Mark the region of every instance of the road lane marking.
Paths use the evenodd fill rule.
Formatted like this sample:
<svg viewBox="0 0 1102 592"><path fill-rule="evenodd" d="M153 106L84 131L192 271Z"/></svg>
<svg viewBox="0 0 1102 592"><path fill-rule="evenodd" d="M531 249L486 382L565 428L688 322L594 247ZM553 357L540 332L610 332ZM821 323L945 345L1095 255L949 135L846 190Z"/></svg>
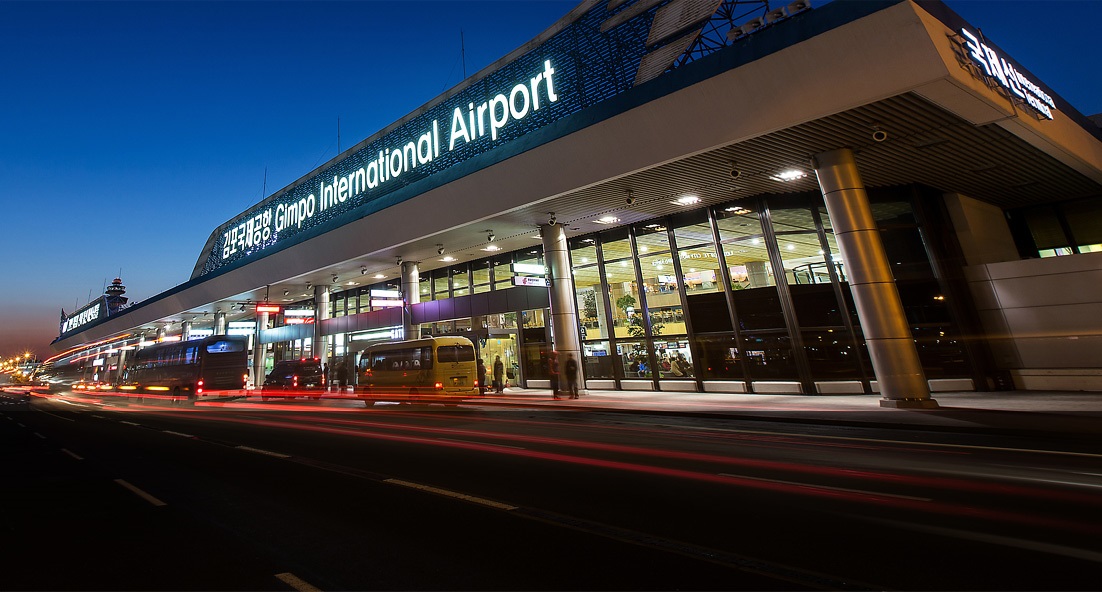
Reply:
<svg viewBox="0 0 1102 592"><path fill-rule="evenodd" d="M38 432L34 432L34 435L40 438L41 439L46 439L46 436L45 436Z"/></svg>
<svg viewBox="0 0 1102 592"><path fill-rule="evenodd" d="M802 438L834 440L913 446L920 446L955 449L984 450L1019 453L1033 453L1051 455L1061 455L1090 458L1102 458L1102 454L1053 450L956 444L869 438L806 434L795 432L777 432L689 426L681 426L681 429L693 431L703 431L761 435L798 437Z"/></svg>
<svg viewBox="0 0 1102 592"><path fill-rule="evenodd" d="M68 418L36 408L34 410L54 417L60 419L72 422L74 422L77 420L70 418Z"/></svg>
<svg viewBox="0 0 1102 592"><path fill-rule="evenodd" d="M291 573L286 572L273 575L278 579L299 592L322 592L320 589L308 583Z"/></svg>
<svg viewBox="0 0 1102 592"><path fill-rule="evenodd" d="M817 484L806 483L774 479L727 473L719 473L720 476L744 479L797 486L860 494L871 495L926 502L932 501L931 498L918 497L856 489L835 487Z"/></svg>
<svg viewBox="0 0 1102 592"><path fill-rule="evenodd" d="M115 479L114 481L118 484L129 490L145 500L155 506L164 506L168 505L164 502L122 479Z"/></svg>
<svg viewBox="0 0 1102 592"><path fill-rule="evenodd" d="M926 533L1023 549L1050 554L1063 556L1102 564L1102 553L1090 550L1067 546L999 535L905 522L883 519L874 519L864 518L871 521Z"/></svg>
<svg viewBox="0 0 1102 592"><path fill-rule="evenodd" d="M184 433L177 432L169 430L163 430L162 429L163 433L189 438L196 438L196 436Z"/></svg>
<svg viewBox="0 0 1102 592"><path fill-rule="evenodd" d="M497 509L506 510L515 510L519 507L498 502L461 493L402 480L390 478L382 480L384 482L420 490L483 505Z"/></svg>
<svg viewBox="0 0 1102 592"><path fill-rule="evenodd" d="M134 426L141 427L141 424L124 420L120 420L119 423L130 425Z"/></svg>
<svg viewBox="0 0 1102 592"><path fill-rule="evenodd" d="M17 425L22 428L23 428L27 427L23 424L19 422L17 422Z"/></svg>
<svg viewBox="0 0 1102 592"><path fill-rule="evenodd" d="M107 419L106 417L96 414L92 414L91 416L96 418L103 419Z"/></svg>
<svg viewBox="0 0 1102 592"><path fill-rule="evenodd" d="M524 447L514 446L495 443L490 443L448 438L436 438L437 440L451 442L480 445L521 450L527 450Z"/></svg>
<svg viewBox="0 0 1102 592"><path fill-rule="evenodd" d="M279 453L247 446L240 445L235 447L239 449L275 457L280 458L290 458L290 455Z"/></svg>
<svg viewBox="0 0 1102 592"><path fill-rule="evenodd" d="M61 451L70 456L76 460L84 460L84 458L68 450L69 449L62 448Z"/></svg>

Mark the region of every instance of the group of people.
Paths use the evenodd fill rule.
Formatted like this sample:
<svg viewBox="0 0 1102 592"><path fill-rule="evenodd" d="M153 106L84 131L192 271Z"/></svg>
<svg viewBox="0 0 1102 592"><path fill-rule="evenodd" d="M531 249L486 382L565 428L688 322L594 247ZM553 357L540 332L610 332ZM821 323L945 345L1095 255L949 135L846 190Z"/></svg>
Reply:
<svg viewBox="0 0 1102 592"><path fill-rule="evenodd" d="M693 374L692 365L683 353L677 351L672 355L664 352L657 361L659 367L659 371L666 373L674 377L691 377ZM632 361L628 368L635 376L644 377L650 376L651 369L648 363L648 357L644 354L638 354L632 357Z"/></svg>
<svg viewBox="0 0 1102 592"><path fill-rule="evenodd" d="M561 399L560 393L567 393L570 399L579 399L578 370L578 364L572 353L567 353L567 357L562 369L566 382L566 388L561 390L560 389L559 361L558 352L551 351L548 360L548 367L550 379L550 383L554 399Z"/></svg>
<svg viewBox="0 0 1102 592"><path fill-rule="evenodd" d="M504 387L505 367L500 355L495 355L492 373L493 378L492 387L495 393L504 393ZM483 358L478 358L477 363L478 383L480 395L485 395L487 388L487 368Z"/></svg>

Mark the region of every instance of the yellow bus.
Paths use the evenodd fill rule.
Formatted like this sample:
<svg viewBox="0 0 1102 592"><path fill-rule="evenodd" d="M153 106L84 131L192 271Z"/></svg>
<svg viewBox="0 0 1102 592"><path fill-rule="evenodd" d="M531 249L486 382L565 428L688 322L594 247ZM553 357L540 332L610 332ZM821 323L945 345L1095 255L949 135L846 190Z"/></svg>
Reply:
<svg viewBox="0 0 1102 592"><path fill-rule="evenodd" d="M412 400L457 398L479 394L474 344L466 337L430 337L421 339L375 345L364 351L357 365L357 394L369 407L379 400Z"/></svg>

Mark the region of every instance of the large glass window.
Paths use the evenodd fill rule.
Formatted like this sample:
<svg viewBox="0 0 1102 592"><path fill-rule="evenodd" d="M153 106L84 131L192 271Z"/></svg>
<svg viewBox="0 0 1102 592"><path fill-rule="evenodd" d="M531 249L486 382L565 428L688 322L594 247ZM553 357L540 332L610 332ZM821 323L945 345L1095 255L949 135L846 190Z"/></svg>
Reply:
<svg viewBox="0 0 1102 592"><path fill-rule="evenodd" d="M632 337L642 338L645 334L642 305L635 275L635 261L631 258L618 261L607 262L605 266L606 279L609 291L609 297L613 307L612 313L615 336L619 338Z"/></svg>
<svg viewBox="0 0 1102 592"><path fill-rule="evenodd" d="M798 374L794 355L788 335L779 333L764 333L743 335L745 346L745 354L751 376L754 380L798 380Z"/></svg>
<svg viewBox="0 0 1102 592"><path fill-rule="evenodd" d="M447 268L432 270L433 286L433 299L436 300L446 299L450 297L449 280L449 276Z"/></svg>
<svg viewBox="0 0 1102 592"><path fill-rule="evenodd" d="M609 341L592 341L583 343L583 356L585 361L584 374L587 379L612 379L616 377L615 366L619 358L610 351Z"/></svg>
<svg viewBox="0 0 1102 592"><path fill-rule="evenodd" d="M472 262L471 267L471 276L473 293L480 293L490 291L490 260L484 259Z"/></svg>
<svg viewBox="0 0 1102 592"><path fill-rule="evenodd" d="M466 264L459 264L461 265L452 266L449 271L451 275L452 287L452 295L456 297L470 294L470 274Z"/></svg>
<svg viewBox="0 0 1102 592"><path fill-rule="evenodd" d="M512 287L513 277L514 274L511 268L512 262L512 254L505 254L493 258L492 262L494 282L494 290L503 290Z"/></svg>
<svg viewBox="0 0 1102 592"><path fill-rule="evenodd" d="M692 363L692 354L687 336L655 338L653 345L659 372L659 377L665 380L672 379L690 379L694 377L694 371Z"/></svg>
<svg viewBox="0 0 1102 592"><path fill-rule="evenodd" d="M709 334L697 336L694 340L694 345L700 360L703 374L702 378L706 380L735 380L743 378L741 362L741 357L734 334L729 333L725 334Z"/></svg>
<svg viewBox="0 0 1102 592"><path fill-rule="evenodd" d="M678 288L678 282L672 266L669 251L663 253L641 257L640 261L651 324L652 334L656 336L663 335L686 335L686 326Z"/></svg>
<svg viewBox="0 0 1102 592"><path fill-rule="evenodd" d="M599 269L596 265L591 265L574 269L574 280L577 302L577 309L582 339L589 339L608 338L608 333L606 328L605 305L605 294L604 286L600 280Z"/></svg>
<svg viewBox="0 0 1102 592"><path fill-rule="evenodd" d="M432 300L432 289L431 291L432 282L431 273L426 271L421 271L419 274L419 301L427 301Z"/></svg>
<svg viewBox="0 0 1102 592"><path fill-rule="evenodd" d="M617 370L622 373L624 379L649 379L653 377L654 370L650 365L650 356L651 350L646 341L619 341L616 346L619 362Z"/></svg>

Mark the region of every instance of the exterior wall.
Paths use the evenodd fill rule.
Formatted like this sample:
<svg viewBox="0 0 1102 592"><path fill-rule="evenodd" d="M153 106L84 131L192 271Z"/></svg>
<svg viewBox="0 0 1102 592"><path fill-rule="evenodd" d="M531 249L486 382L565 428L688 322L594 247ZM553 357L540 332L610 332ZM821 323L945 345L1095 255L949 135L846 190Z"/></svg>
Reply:
<svg viewBox="0 0 1102 592"><path fill-rule="evenodd" d="M1017 388L1031 390L1079 390L1102 391L1102 252L1077 255L983 264L965 267L967 280L998 366L1011 372Z"/></svg>
<svg viewBox="0 0 1102 592"><path fill-rule="evenodd" d="M954 193L943 196L967 265L976 265L1019 260L1019 255L1001 208L958 194Z"/></svg>

